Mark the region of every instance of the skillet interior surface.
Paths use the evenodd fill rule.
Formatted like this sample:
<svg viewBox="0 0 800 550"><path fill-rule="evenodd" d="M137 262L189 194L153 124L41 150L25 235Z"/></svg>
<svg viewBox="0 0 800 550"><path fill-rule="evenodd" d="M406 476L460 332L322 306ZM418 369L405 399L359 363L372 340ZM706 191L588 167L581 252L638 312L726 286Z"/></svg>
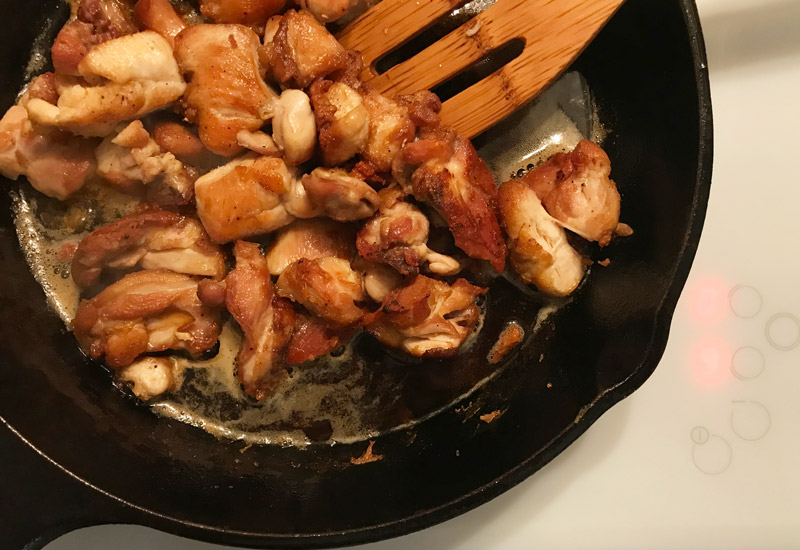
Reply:
<svg viewBox="0 0 800 550"><path fill-rule="evenodd" d="M411 429L378 437L374 447L383 460L355 466L349 460L362 454L366 445L312 445L306 449L255 446L241 454L242 445L218 440L181 422L160 418L110 388L110 376L86 360L58 317L47 308L42 291L31 275L18 244L6 194L0 207L0 249L4 283L0 288L0 418L24 440L61 470L43 467L29 451L30 471L26 465L5 487L11 495L26 494L25 503L5 512L8 542L21 545L30 535L39 535L39 544L78 524L120 521L136 522L187 536L223 543L256 546L305 547L350 544L407 533L455 516L501 493L542 467L591 425L605 410L640 386L652 372L663 353L673 309L686 278L699 239L709 190L711 159L711 116L704 52L694 4L678 1L627 3L573 66L587 79L599 109L600 119L611 131L605 142L623 198L622 219L637 231L609 248L610 267L593 270L587 284L518 352L510 366L469 398ZM2 0L0 16L15 23L0 38L0 108L10 106L23 80L31 44L43 24L43 14L55 13L57 0L19 3ZM422 399L447 389L450 379L421 378L426 383L408 389ZM504 124L477 139L476 145L515 138L513 124ZM493 290L503 310L515 307L510 288ZM506 411L492 423L481 422L478 415L495 410ZM32 497L37 494L49 495L46 504ZM513 311L523 318L532 312Z"/></svg>

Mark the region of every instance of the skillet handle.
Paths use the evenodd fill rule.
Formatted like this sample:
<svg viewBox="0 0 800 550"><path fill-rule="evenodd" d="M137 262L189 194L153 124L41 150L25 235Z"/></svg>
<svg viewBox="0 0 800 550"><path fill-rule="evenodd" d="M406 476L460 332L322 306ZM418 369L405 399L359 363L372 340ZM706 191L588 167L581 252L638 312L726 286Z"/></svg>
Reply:
<svg viewBox="0 0 800 550"><path fill-rule="evenodd" d="M0 548L11 550L38 550L61 535L78 528L104 523L132 523L134 518L131 510L108 497L84 485L59 469L20 440L4 423L0 422Z"/></svg>

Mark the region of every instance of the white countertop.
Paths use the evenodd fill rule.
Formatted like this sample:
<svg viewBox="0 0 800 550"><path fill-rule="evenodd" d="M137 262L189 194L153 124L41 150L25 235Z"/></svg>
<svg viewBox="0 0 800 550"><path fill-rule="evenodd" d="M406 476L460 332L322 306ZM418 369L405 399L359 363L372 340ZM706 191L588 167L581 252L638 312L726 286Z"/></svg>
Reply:
<svg viewBox="0 0 800 550"><path fill-rule="evenodd" d="M697 0L707 43L715 117L715 163L711 198L703 237L687 287L677 309L664 359L650 380L636 393L603 416L587 433L548 466L512 490L473 511L426 531L359 548L366 550L435 549L604 548L771 548L800 546L800 304L800 244L798 145L792 133L800 124L800 0ZM187 540L136 526L98 526L68 534L47 546L47 550L153 549L168 550L220 550L224 547Z"/></svg>

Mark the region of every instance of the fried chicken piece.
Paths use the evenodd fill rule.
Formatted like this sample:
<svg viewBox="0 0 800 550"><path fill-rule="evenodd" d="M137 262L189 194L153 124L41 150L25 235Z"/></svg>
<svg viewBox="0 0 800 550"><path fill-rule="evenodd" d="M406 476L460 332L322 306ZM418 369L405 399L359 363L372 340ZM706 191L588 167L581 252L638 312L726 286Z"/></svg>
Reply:
<svg viewBox="0 0 800 550"><path fill-rule="evenodd" d="M406 143L415 140L416 127L410 116L408 107L373 91L363 94L363 103L369 114L369 135L367 143L362 153L362 159L373 167L378 172L387 172L391 170L395 158Z"/></svg>
<svg viewBox="0 0 800 550"><path fill-rule="evenodd" d="M290 9L284 13L271 40L265 43L266 56L274 76L281 84L292 87L305 88L315 80L326 76L335 71L343 69L348 61L346 51L326 28L315 19L313 15L306 11L297 11Z"/></svg>
<svg viewBox="0 0 800 550"><path fill-rule="evenodd" d="M139 120L131 123L116 134L105 138L96 151L97 167L97 174L110 184L124 192L135 194L141 193L143 184L147 186L146 191L150 201L163 206L177 206L190 204L194 197L194 177L172 153L162 151L157 142L152 138Z"/></svg>
<svg viewBox="0 0 800 550"><path fill-rule="evenodd" d="M286 356L287 365L294 365L314 360L321 356L329 353L346 343L352 336L355 331L351 328L332 327L327 323L318 318L300 313L296 315L294 330L288 345Z"/></svg>
<svg viewBox="0 0 800 550"><path fill-rule="evenodd" d="M220 280L225 274L225 258L220 248L211 242L198 220L163 210L153 209L129 215L93 231L82 239L72 260L72 277L78 286L87 287L95 283L104 269L129 269L137 266L146 269L165 269L184 274L211 277Z"/></svg>
<svg viewBox="0 0 800 550"><path fill-rule="evenodd" d="M309 97L300 90L284 90L275 106L275 111L272 123L274 141L283 152L286 163L293 166L301 164L309 160L313 155L316 143L316 124Z"/></svg>
<svg viewBox="0 0 800 550"><path fill-rule="evenodd" d="M472 285L463 279L459 279L451 286L444 282L418 274L410 284L389 293L383 303L382 307L365 321L366 330L384 344L401 349L414 356L421 357L446 357L454 355L477 324L480 316L480 308L474 303L478 296L485 294L487 290Z"/></svg>
<svg viewBox="0 0 800 550"><path fill-rule="evenodd" d="M51 56L55 70L60 74L72 76L81 76L78 66L90 49L99 44L112 39L134 33L138 30L132 20L129 5L119 0L83 0L74 5L74 17L69 20L57 35L51 48Z"/></svg>
<svg viewBox="0 0 800 550"><path fill-rule="evenodd" d="M180 370L175 359L167 357L150 357L146 356L137 360L119 372L119 379L128 384L136 397L143 401L147 401L164 393L176 390L181 384Z"/></svg>
<svg viewBox="0 0 800 550"><path fill-rule="evenodd" d="M585 271L585 262L567 241L566 233L559 223L546 212L533 188L521 179L513 179L500 186L498 197L500 217L508 236L509 258L512 267L526 283L535 285L541 291L554 296L565 296L574 291L582 279Z"/></svg>
<svg viewBox="0 0 800 550"><path fill-rule="evenodd" d="M275 294L267 267L267 263L257 244L238 240L234 248L236 266L226 279L226 304L228 310L241 327L244 337L241 348L236 360L238 377L248 395L261 400L271 393L286 374L282 364L284 351L292 334L295 315L290 303Z"/></svg>
<svg viewBox="0 0 800 550"><path fill-rule="evenodd" d="M287 210L282 201L282 196L290 191L293 178L285 163L280 158L247 156L235 160L204 175L195 182L195 190L198 216L213 241L223 243L251 236L265 234L289 224L295 219Z"/></svg>
<svg viewBox="0 0 800 550"><path fill-rule="evenodd" d="M369 261L385 263L404 275L417 275L421 266L426 265L431 272L444 276L456 274L460 269L459 262L448 256L434 252L427 245L429 230L429 223L427 218L418 208L402 199L402 192L395 187L380 191L381 205L379 212L369 220L359 231L356 242L360 255Z"/></svg>
<svg viewBox="0 0 800 550"><path fill-rule="evenodd" d="M224 160L210 152L203 144L199 138L195 129L184 123L173 120L166 119L158 121L153 127L152 137L162 150L171 153L185 165L206 170L218 166Z"/></svg>
<svg viewBox="0 0 800 550"><path fill-rule="evenodd" d="M134 14L140 26L145 29L157 32L165 38L174 49L175 43L175 38L187 27L186 23L175 10L169 0L138 0L134 8Z"/></svg>
<svg viewBox="0 0 800 550"><path fill-rule="evenodd" d="M232 23L258 27L263 26L268 19L281 11L286 4L286 0L200 0L200 12L215 23Z"/></svg>
<svg viewBox="0 0 800 550"><path fill-rule="evenodd" d="M407 191L412 193L416 199L431 205L445 220L454 238L456 245L470 257L488 261L499 274L505 267L506 249L495 211L497 189L494 180L485 163L477 154L470 141L457 134L450 128L440 127L422 132L422 139L406 145L396 160L393 170L394 175Z"/></svg>
<svg viewBox="0 0 800 550"><path fill-rule="evenodd" d="M620 206L620 197L614 181L610 179L611 163L605 151L591 141L582 140L572 152L556 154L543 164L525 175L522 180L534 190L549 214L559 221L563 226L590 241L596 241L602 246L606 246L610 241L619 222Z"/></svg>
<svg viewBox="0 0 800 550"><path fill-rule="evenodd" d="M353 233L349 227L331 220L322 218L315 218L307 220L297 220L288 226L280 230L266 256L269 271L271 275L280 275L290 265L302 259L314 260L326 257L333 257L348 259L354 254Z"/></svg>
<svg viewBox="0 0 800 550"><path fill-rule="evenodd" d="M212 348L218 340L220 329L218 312L202 304L198 298L198 278L165 270L144 270L127 275L91 299L81 301L72 325L75 334L84 352L94 359L105 357L106 363L113 368L126 367L142 354L169 350L186 350L195 356Z"/></svg>
<svg viewBox="0 0 800 550"><path fill-rule="evenodd" d="M278 278L276 288L278 294L304 306L311 313L337 326L345 326L357 324L367 312L357 304L364 302L363 285L360 274L353 270L348 260L332 257L327 257L313 260L302 259L287 267Z"/></svg>
<svg viewBox="0 0 800 550"><path fill-rule="evenodd" d="M314 107L314 112L319 133L319 142L325 166L336 166L342 164L357 154L362 152L366 146L369 137L370 121L369 113L359 93L347 84L325 80L318 80L311 85L309 91Z"/></svg>
<svg viewBox="0 0 800 550"><path fill-rule="evenodd" d="M309 12L319 21L324 24L333 22L345 16L351 8L357 4L357 0L299 0L299 4L301 8Z"/></svg>
<svg viewBox="0 0 800 550"><path fill-rule="evenodd" d="M53 128L34 127L28 119L28 114L25 108L17 105L10 108L0 121L0 174L15 181L20 175L26 176L33 187L38 191L48 196L64 200L80 189L89 178L94 174L96 166L94 153L95 141L76 137Z"/></svg>
<svg viewBox="0 0 800 550"><path fill-rule="evenodd" d="M56 78L58 101L55 105L43 99L33 97L25 104L31 120L38 124L57 127L80 135L91 136L105 136L112 132L118 123L129 121L166 106L180 98L186 88L169 44L163 37L152 31L146 31L106 41L92 48L80 62L77 70L84 79Z"/></svg>
<svg viewBox="0 0 800 550"><path fill-rule="evenodd" d="M175 51L182 72L186 74L189 82L184 99L187 120L197 123L201 141L213 153L227 157L234 156L243 149L237 142L237 135L241 130L256 131L272 116L274 102L278 96L263 80L260 74L258 52L260 41L257 34L246 26L238 25L200 24L188 28L177 37Z"/></svg>
<svg viewBox="0 0 800 550"><path fill-rule="evenodd" d="M379 199L378 195L370 186L360 179L349 175L344 170L337 168L332 169L316 168L309 174L303 176L302 184L310 202L318 208L321 214L341 222L360 220L370 216L378 209Z"/></svg>
<svg viewBox="0 0 800 550"><path fill-rule="evenodd" d="M360 256L356 256L352 262L352 267L361 274L365 293L374 301L381 304L390 292L402 286L403 282L403 277L394 269L383 263L377 263L368 261Z"/></svg>

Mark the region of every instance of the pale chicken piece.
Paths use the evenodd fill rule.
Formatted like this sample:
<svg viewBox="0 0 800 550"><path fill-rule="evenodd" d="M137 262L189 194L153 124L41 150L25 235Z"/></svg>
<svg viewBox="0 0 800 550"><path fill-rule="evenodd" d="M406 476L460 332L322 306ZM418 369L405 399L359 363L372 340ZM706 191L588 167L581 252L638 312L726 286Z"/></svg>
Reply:
<svg viewBox="0 0 800 550"><path fill-rule="evenodd" d="M620 197L614 181L610 179L611 167L610 159L602 148L587 140L582 140L572 152L556 154L543 164L525 175L522 180L534 190L549 214L559 221L563 226L590 241L596 241L602 246L606 246L610 241L619 223L620 207Z"/></svg>
<svg viewBox="0 0 800 550"><path fill-rule="evenodd" d="M420 140L406 145L393 166L393 173L406 191L411 193L418 200L432 206L446 222L457 246L472 258L489 261L498 274L505 268L506 248L495 211L497 190L494 180L485 163L477 154L470 141L457 134L451 128L439 127L422 131Z"/></svg>
<svg viewBox="0 0 800 550"><path fill-rule="evenodd" d="M116 134L106 137L96 150L97 174L107 182L122 191L135 194L141 193L144 184L149 200L163 206L173 206L190 204L194 197L193 183L195 178L173 154L162 150L156 141L152 138L139 120L131 123Z"/></svg>
<svg viewBox="0 0 800 550"><path fill-rule="evenodd" d="M175 42L175 38L187 27L186 23L175 10L169 0L138 0L134 8L134 13L139 24L145 29L157 32L163 36L170 44L174 48Z"/></svg>
<svg viewBox="0 0 800 550"><path fill-rule="evenodd" d="M137 32L128 3L122 0L82 0L78 2L72 2L73 15L56 36L51 51L52 62L57 73L64 75L79 76L78 66L90 49L103 42Z"/></svg>
<svg viewBox="0 0 800 550"><path fill-rule="evenodd" d="M229 158L243 150L236 140L240 130L257 131L272 115L277 94L264 82L260 74L258 51L260 44L259 36L249 28L241 25L201 24L185 29L176 39L175 53L183 73L187 75L188 85L183 101L186 107L186 116L189 121L197 124L201 141L211 152Z"/></svg>
<svg viewBox="0 0 800 550"><path fill-rule="evenodd" d="M325 166L338 166L363 151L369 138L370 117L360 93L345 83L320 80L313 83L309 90L314 107L314 112L319 132L319 143Z"/></svg>
<svg viewBox="0 0 800 550"><path fill-rule="evenodd" d="M367 313L359 304L365 300L361 275L352 269L348 260L334 257L326 257L313 260L302 259L287 267L278 278L276 288L278 294L303 306L311 313L337 326L345 326L357 324Z"/></svg>
<svg viewBox="0 0 800 550"><path fill-rule="evenodd" d="M269 271L271 275L278 276L290 265L302 259L313 260L328 257L334 257L348 259L354 254L353 232L349 227L331 220L322 218L315 218L307 220L297 220L279 231L266 256Z"/></svg>
<svg viewBox="0 0 800 550"><path fill-rule="evenodd" d="M184 274L211 277L220 280L225 274L225 259L220 247L212 243L198 220L168 211L153 209L129 215L93 231L81 240L73 257L71 272L74 280L78 286L89 287L97 281L103 270L131 269L137 266L146 269L165 269Z"/></svg>
<svg viewBox="0 0 800 550"><path fill-rule="evenodd" d="M145 357L139 359L119 372L119 379L129 385L134 395L141 400L147 401L164 393L178 389L182 383L181 374L182 370L178 365L177 359L166 357Z"/></svg>
<svg viewBox="0 0 800 550"><path fill-rule="evenodd" d="M358 234L356 242L360 255L369 261L385 263L404 275L417 275L421 266L425 266L433 273L444 276L453 275L460 271L460 265L458 261L448 256L436 252L428 248L429 222L427 218L417 207L402 199L402 193L396 188L388 188L380 191L381 205L379 212L362 227Z"/></svg>
<svg viewBox="0 0 800 550"><path fill-rule="evenodd" d="M406 143L415 140L416 126L410 117L408 107L373 91L363 94L363 103L369 114L369 134L367 143L362 153L362 159L370 164L378 172L387 172L391 170L395 158Z"/></svg>
<svg viewBox="0 0 800 550"><path fill-rule="evenodd" d="M242 129L237 135L237 143L241 146L260 155L271 156L280 156L282 152L281 148L275 142L272 136L262 131L250 132Z"/></svg>
<svg viewBox="0 0 800 550"><path fill-rule="evenodd" d="M167 106L182 96L186 88L169 44L163 37L152 31L146 31L106 41L92 48L79 64L78 69L83 79L57 79L58 100L56 105L39 98L31 98L26 105L31 120L38 124L57 127L80 135L91 136L105 136L112 132L118 123L131 120Z"/></svg>
<svg viewBox="0 0 800 550"><path fill-rule="evenodd" d="M368 261L360 256L356 256L352 262L352 267L361 274L365 293L374 301L378 303L382 303L388 294L403 285L403 277L394 269L383 263L377 263Z"/></svg>
<svg viewBox="0 0 800 550"><path fill-rule="evenodd" d="M222 243L271 232L292 222L294 218L287 210L282 201L282 196L290 191L294 178L281 158L247 156L235 160L204 175L195 182L195 191L198 216L213 241Z"/></svg>
<svg viewBox="0 0 800 550"><path fill-rule="evenodd" d="M274 77L283 85L299 88L305 88L315 80L326 76L345 67L348 62L348 57L345 50L328 30L307 11L297 11L290 9L284 13L270 41L265 42L266 57Z"/></svg>
<svg viewBox="0 0 800 550"><path fill-rule="evenodd" d="M283 152L286 163L293 166L301 164L307 161L312 157L316 144L316 124L309 97L302 90L284 90L276 104L272 124L274 141Z"/></svg>
<svg viewBox="0 0 800 550"><path fill-rule="evenodd" d="M503 184L499 189L498 200L501 220L508 236L509 260L514 270L526 283L535 285L541 291L554 296L566 296L575 290L582 280L586 265L583 259L568 242L566 233L559 223L546 212L535 192L526 182L519 179L513 179Z"/></svg>
<svg viewBox="0 0 800 550"><path fill-rule="evenodd" d="M200 9L203 15L215 23L234 23L257 27L263 26L268 19L281 11L286 4L286 0L200 0Z"/></svg>
<svg viewBox="0 0 800 550"><path fill-rule="evenodd" d="M81 138L50 128L34 127L29 120L27 110L21 106L12 106L0 121L0 174L15 181L20 175L24 175L36 190L48 196L64 200L80 189L95 172L96 165L94 151L96 141Z"/></svg>
<svg viewBox="0 0 800 550"><path fill-rule="evenodd" d="M485 294L487 290L472 285L463 279L458 279L453 285L418 274L410 284L388 293L381 308L373 314L365 323L367 331L384 344L401 349L415 357L446 357L454 355L477 325L480 317L480 309L475 302L478 296Z"/></svg>
<svg viewBox="0 0 800 550"><path fill-rule="evenodd" d="M281 379L287 375L283 365L283 354L292 334L295 318L294 311L289 303L275 294L266 261L257 244L238 240L235 246L236 268L227 276L225 300L228 310L241 327L244 337L241 348L236 360L237 375L247 394L259 400L263 399L272 392Z"/></svg>
<svg viewBox="0 0 800 550"><path fill-rule="evenodd" d="M369 217L378 209L379 199L377 192L361 179L349 175L344 170L337 168L332 169L316 168L309 174L303 176L302 184L310 202L318 208L322 215L341 222L354 221Z"/></svg>
<svg viewBox="0 0 800 550"><path fill-rule="evenodd" d="M165 270L144 270L127 275L91 299L81 301L72 325L73 330L83 350L94 359L104 358L109 366L116 369L129 365L142 354L172 350L185 350L196 356L212 348L217 343L221 326L217 311L201 303L198 297L198 278Z"/></svg>
<svg viewBox="0 0 800 550"><path fill-rule="evenodd" d="M305 10L309 12L319 21L324 24L330 23L342 18L357 4L357 0L299 0L299 5Z"/></svg>

